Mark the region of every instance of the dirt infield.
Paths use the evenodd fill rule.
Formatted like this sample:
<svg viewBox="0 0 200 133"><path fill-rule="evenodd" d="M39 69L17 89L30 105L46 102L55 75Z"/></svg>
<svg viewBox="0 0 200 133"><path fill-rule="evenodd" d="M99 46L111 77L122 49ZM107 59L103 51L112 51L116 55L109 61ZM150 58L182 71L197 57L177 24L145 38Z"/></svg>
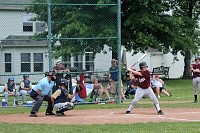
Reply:
<svg viewBox="0 0 200 133"><path fill-rule="evenodd" d="M79 124L83 125L96 124L101 124L122 123L120 124L129 123L137 123L158 122L193 122L200 121L200 109L198 108L189 109L187 108L163 108L163 111L165 114L161 116L157 114L155 108L134 108L131 114L125 114L126 109L111 109L79 110L73 110L65 112L65 116L60 117L54 116L46 116L45 117L44 112L38 113L39 117L33 118L35 117L29 117L29 114L22 114L4 115L0 115L0 124L1 122L10 123L19 123L46 124Z"/></svg>

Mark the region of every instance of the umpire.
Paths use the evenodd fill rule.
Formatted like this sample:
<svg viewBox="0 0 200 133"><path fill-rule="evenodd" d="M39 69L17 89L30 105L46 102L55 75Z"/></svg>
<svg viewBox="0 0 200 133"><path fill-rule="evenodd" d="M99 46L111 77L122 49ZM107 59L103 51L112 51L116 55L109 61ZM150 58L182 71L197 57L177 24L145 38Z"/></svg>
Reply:
<svg viewBox="0 0 200 133"><path fill-rule="evenodd" d="M30 97L36 101L36 102L33 107L31 111L29 116L31 117L35 117L39 116L37 114L43 102L43 101L47 101L48 103L48 107L47 107L45 115L55 115L55 113L53 113L52 101L51 100L52 89L54 85L55 77L56 79L55 75L56 73L51 71L49 72L48 72L46 77L40 80L37 85L33 88L30 94Z"/></svg>

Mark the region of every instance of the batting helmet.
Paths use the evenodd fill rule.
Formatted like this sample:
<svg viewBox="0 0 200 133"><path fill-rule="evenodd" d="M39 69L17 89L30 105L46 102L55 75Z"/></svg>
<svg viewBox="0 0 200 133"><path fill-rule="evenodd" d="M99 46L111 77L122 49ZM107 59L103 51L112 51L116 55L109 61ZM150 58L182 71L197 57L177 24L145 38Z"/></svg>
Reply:
<svg viewBox="0 0 200 133"><path fill-rule="evenodd" d="M143 62L139 63L139 68L142 69L144 67L148 67L147 63L146 62Z"/></svg>
<svg viewBox="0 0 200 133"><path fill-rule="evenodd" d="M14 77L9 77L8 80L8 82L13 81L14 81Z"/></svg>

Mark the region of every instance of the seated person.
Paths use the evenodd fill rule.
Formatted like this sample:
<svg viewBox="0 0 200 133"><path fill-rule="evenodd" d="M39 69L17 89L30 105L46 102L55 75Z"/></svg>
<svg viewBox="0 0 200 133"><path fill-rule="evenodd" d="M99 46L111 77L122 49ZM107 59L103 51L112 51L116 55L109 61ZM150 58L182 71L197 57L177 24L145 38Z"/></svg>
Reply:
<svg viewBox="0 0 200 133"><path fill-rule="evenodd" d="M171 97L173 95L170 93L168 93L164 87L164 85L165 85L163 80L158 77L160 76L156 75L155 75L153 79L150 80L152 81L150 81L152 85L152 88L155 93L158 99L159 97L160 99L160 92L167 96Z"/></svg>
<svg viewBox="0 0 200 133"><path fill-rule="evenodd" d="M137 87L137 81L134 77L134 79L131 79L131 80L127 82L127 89L125 93L125 97L128 98L129 98L129 94L134 95L136 91Z"/></svg>
<svg viewBox="0 0 200 133"><path fill-rule="evenodd" d="M74 108L74 104L71 101L71 99L76 95L76 91L74 94L70 95L68 91L68 81L65 79L61 79L60 84L59 82L60 87L55 91L51 97L52 105L57 110L56 113L57 116L63 116L65 111L66 111L70 110Z"/></svg>
<svg viewBox="0 0 200 133"><path fill-rule="evenodd" d="M22 100L23 104L26 104L26 95L29 94L30 94L32 88L32 84L29 79L29 75L23 75L23 81L20 82L19 92L22 96Z"/></svg>
<svg viewBox="0 0 200 133"><path fill-rule="evenodd" d="M18 103L19 93L15 83L14 82L14 77L10 77L9 76L8 81L5 85L4 90L5 88L4 93L5 98L7 105L8 103L8 97L9 95L14 96L14 104L12 105L18 105Z"/></svg>
<svg viewBox="0 0 200 133"><path fill-rule="evenodd" d="M102 95L105 94L106 94L108 100L110 100L110 97L107 89L103 88L103 86L99 83L97 78L94 78L93 83L93 89L91 93L90 98L93 99L93 96L96 95L97 96L98 95L100 99L101 101L102 99Z"/></svg>

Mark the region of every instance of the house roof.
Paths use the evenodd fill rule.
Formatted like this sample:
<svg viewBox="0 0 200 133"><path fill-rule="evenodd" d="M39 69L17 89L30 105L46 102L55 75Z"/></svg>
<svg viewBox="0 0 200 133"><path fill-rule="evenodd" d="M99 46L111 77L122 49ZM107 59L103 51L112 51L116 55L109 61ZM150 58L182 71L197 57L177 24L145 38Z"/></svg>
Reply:
<svg viewBox="0 0 200 133"><path fill-rule="evenodd" d="M31 36L10 36L12 35L8 36L4 41L3 39L0 43L0 47L36 47L40 46L45 47L49 46L47 44L47 40L43 40L45 39L41 40L31 39Z"/></svg>
<svg viewBox="0 0 200 133"><path fill-rule="evenodd" d="M33 0L0 0L0 10L24 10L27 5ZM25 4L26 4L27 4L26 6Z"/></svg>

